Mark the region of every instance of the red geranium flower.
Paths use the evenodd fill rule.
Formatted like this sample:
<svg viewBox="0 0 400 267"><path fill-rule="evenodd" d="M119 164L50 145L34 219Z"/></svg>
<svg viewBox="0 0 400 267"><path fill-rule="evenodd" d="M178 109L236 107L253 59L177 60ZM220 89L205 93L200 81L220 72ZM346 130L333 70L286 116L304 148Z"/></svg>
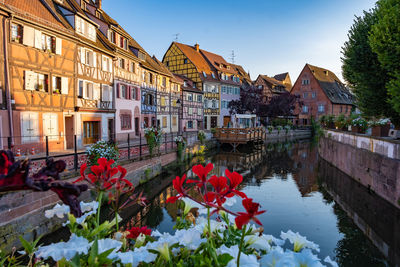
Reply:
<svg viewBox="0 0 400 267"><path fill-rule="evenodd" d="M169 203L174 203L179 199L186 195L186 191L183 187L183 184L186 179L186 174L184 174L181 179L178 175L173 181L173 185L174 189L178 192L178 195L169 197L166 202Z"/></svg>
<svg viewBox="0 0 400 267"><path fill-rule="evenodd" d="M152 230L148 228L146 227L148 226L143 226L145 227L132 227L131 229L127 230L129 233L126 238L135 239L141 234L147 235L151 235Z"/></svg>
<svg viewBox="0 0 400 267"><path fill-rule="evenodd" d="M201 164L193 166L192 169L193 173L195 173L199 178L199 180L192 180L190 179L186 182L189 183L197 183L197 186L200 187L204 185L207 181L207 177L209 173L213 168L214 167L212 163L208 163L204 168Z"/></svg>
<svg viewBox="0 0 400 267"><path fill-rule="evenodd" d="M263 224L254 216L256 216L265 212L265 210L262 211L258 211L260 204L258 203L252 202L254 201L250 198L246 198L241 201L243 205L246 210L246 212L238 212L239 216L235 217L235 222L238 229L242 229L243 225L247 224L250 220L252 220L258 224L261 225Z"/></svg>
<svg viewBox="0 0 400 267"><path fill-rule="evenodd" d="M216 200L216 201L219 207L220 206L226 201L225 196L225 195L228 191L227 178L222 176L220 177L214 175L207 181L214 187L214 191L208 192L205 196L205 200L209 202Z"/></svg>
<svg viewBox="0 0 400 267"><path fill-rule="evenodd" d="M226 168L225 173L226 177L228 178L230 182L229 187L229 195L228 193L227 197L233 197L235 194L243 198L247 198L246 194L237 190L236 189L238 185L242 183L243 179L242 175L236 172L232 172L232 173L227 169Z"/></svg>

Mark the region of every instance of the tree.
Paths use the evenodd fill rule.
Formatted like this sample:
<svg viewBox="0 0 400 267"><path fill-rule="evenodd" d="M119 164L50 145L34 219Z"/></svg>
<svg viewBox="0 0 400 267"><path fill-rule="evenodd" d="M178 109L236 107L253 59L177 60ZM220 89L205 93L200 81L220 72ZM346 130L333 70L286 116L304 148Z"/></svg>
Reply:
<svg viewBox="0 0 400 267"><path fill-rule="evenodd" d="M400 114L400 0L379 0L377 3L377 9L376 11L377 19L371 29L369 40L372 50L376 53L381 66L386 70L389 75L389 79L386 83L386 87L391 97L389 101L392 104L395 111Z"/></svg>
<svg viewBox="0 0 400 267"><path fill-rule="evenodd" d="M258 112L259 106L262 101L262 89L258 89L256 86L250 85L243 85L240 90L240 99L238 100L234 100L229 102L228 107L230 111L231 114L244 114L248 112L252 114L257 114Z"/></svg>
<svg viewBox="0 0 400 267"><path fill-rule="evenodd" d="M393 108L390 102L390 97L386 88L386 84L389 80L388 72L382 67L378 59L378 55L372 50L369 40L369 32L378 19L377 10L374 9L368 12L364 11L364 15L356 18L348 34L349 40L345 42L344 47L342 47L342 64L343 76L352 88L357 100L357 104L360 109L366 116L375 117L390 117L395 120L399 115Z"/></svg>
<svg viewBox="0 0 400 267"><path fill-rule="evenodd" d="M293 112L296 106L297 105L302 106L302 102L300 101L300 97L289 93L290 92L285 92L285 93L272 97L268 102L260 105L258 115L262 117L266 117L273 118L281 116L286 117L293 116Z"/></svg>

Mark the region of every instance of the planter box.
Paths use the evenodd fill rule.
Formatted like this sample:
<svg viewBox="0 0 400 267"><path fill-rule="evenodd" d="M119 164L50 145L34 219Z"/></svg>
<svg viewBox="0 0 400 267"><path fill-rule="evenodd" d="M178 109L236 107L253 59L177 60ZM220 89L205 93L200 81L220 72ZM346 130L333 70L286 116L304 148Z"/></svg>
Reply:
<svg viewBox="0 0 400 267"><path fill-rule="evenodd" d="M360 134L366 133L364 132L366 131L361 128L357 126L351 126L351 131L354 133L362 133Z"/></svg>
<svg viewBox="0 0 400 267"><path fill-rule="evenodd" d="M373 126L371 130L371 135L374 136L383 137L387 137L389 133L390 127L390 126L388 123L387 125L379 126Z"/></svg>

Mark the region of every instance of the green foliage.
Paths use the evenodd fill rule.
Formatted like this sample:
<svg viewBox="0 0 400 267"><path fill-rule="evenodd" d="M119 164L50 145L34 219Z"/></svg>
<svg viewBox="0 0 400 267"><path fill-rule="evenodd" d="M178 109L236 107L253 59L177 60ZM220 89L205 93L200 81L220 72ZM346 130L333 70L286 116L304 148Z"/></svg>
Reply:
<svg viewBox="0 0 400 267"><path fill-rule="evenodd" d="M346 118L344 114L340 114L340 115L336 117L335 122L334 122L336 127L341 130L347 130L348 125L349 127L349 122L347 118Z"/></svg>
<svg viewBox="0 0 400 267"><path fill-rule="evenodd" d="M385 79L387 89L390 96L389 100L397 114L399 117L400 111L400 31L400 2L397 0L380 0L377 2L376 19L372 25L369 37L369 41L372 51L376 53L378 59L385 71L389 74L388 79ZM396 117L396 122L399 122L398 117ZM379 115L387 115L385 114L376 114ZM375 88L371 88L372 90L376 90Z"/></svg>
<svg viewBox="0 0 400 267"><path fill-rule="evenodd" d="M69 223L67 225L70 231L70 232L83 237L90 241L94 241L97 237L97 239L105 238L109 236L113 233L115 224L116 224L115 220L110 221L112 222L106 221L98 226L97 225L96 219L94 215L90 215L85 221L82 225L76 222L76 218L72 215L68 213Z"/></svg>
<svg viewBox="0 0 400 267"><path fill-rule="evenodd" d="M272 126L268 126L267 128L269 133L271 133L274 129L274 127Z"/></svg>
<svg viewBox="0 0 400 267"><path fill-rule="evenodd" d="M216 129L215 128L211 128L210 130L213 135L216 133Z"/></svg>
<svg viewBox="0 0 400 267"><path fill-rule="evenodd" d="M291 126L292 124L292 122L290 120L282 118L276 118L274 119L273 119L271 123L273 124L271 125L275 127L277 126L281 126L283 127L287 125Z"/></svg>
<svg viewBox="0 0 400 267"><path fill-rule="evenodd" d="M115 161L118 160L119 156L119 152L118 147L115 143L111 142L108 142L100 140L88 148L87 152L88 154L88 161L90 165L96 165L98 159L103 157L107 159L107 160L111 160L111 159Z"/></svg>
<svg viewBox="0 0 400 267"><path fill-rule="evenodd" d="M200 130L198 133L198 139L202 145L203 144L204 144L206 137L206 136L204 132L205 131Z"/></svg>
<svg viewBox="0 0 400 267"><path fill-rule="evenodd" d="M319 137L323 135L323 129L321 127L320 123L316 121L312 118L311 119L311 124L312 136L315 137Z"/></svg>

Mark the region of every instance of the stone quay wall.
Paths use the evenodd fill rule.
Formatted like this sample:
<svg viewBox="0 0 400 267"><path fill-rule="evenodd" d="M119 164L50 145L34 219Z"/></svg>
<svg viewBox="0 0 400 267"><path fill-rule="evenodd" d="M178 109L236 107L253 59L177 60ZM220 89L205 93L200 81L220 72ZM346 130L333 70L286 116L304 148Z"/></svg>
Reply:
<svg viewBox="0 0 400 267"><path fill-rule="evenodd" d="M389 202L400 209L400 143L395 141L375 138L363 135L331 130L327 130L324 136L320 138L319 145L319 155L327 161Z"/></svg>

